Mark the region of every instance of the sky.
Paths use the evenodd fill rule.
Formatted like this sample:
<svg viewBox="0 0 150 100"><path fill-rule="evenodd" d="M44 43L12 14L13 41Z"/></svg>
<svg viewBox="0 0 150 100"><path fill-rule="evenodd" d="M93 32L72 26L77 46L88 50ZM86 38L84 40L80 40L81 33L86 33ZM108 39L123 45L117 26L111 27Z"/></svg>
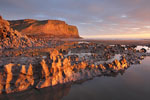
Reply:
<svg viewBox="0 0 150 100"><path fill-rule="evenodd" d="M78 27L80 36L86 38L146 38L150 39L150 0L0 0L0 14L3 18L8 20L25 19L37 19L41 20L54 19L66 21L66 23L77 26Z"/></svg>

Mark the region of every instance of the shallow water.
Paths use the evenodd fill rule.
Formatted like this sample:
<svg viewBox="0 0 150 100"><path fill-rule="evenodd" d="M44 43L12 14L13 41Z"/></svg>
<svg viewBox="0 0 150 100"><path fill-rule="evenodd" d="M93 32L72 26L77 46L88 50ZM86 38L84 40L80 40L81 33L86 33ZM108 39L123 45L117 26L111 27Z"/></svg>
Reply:
<svg viewBox="0 0 150 100"><path fill-rule="evenodd" d="M114 60L118 60L118 62L121 58L121 54L115 54L113 58L112 56L112 58L107 60L108 61L100 61L94 62L94 64L99 65L99 64L110 63L114 61Z"/></svg>
<svg viewBox="0 0 150 100"><path fill-rule="evenodd" d="M109 77L105 76L94 78L93 80L87 81L82 84L77 85L73 85L68 95L63 97L63 99L61 100L101 100L99 99L106 100L150 100L150 94L149 96L150 90L150 78L149 80L150 72L150 57L146 57L142 62L142 64L138 65L133 65L128 69L127 69L123 75L119 75L115 77Z"/></svg>
<svg viewBox="0 0 150 100"><path fill-rule="evenodd" d="M147 50L147 53L150 53L150 48L147 46L138 46L134 49L139 50L141 50L143 48Z"/></svg>
<svg viewBox="0 0 150 100"><path fill-rule="evenodd" d="M84 82L79 82L81 83L70 85L72 84L68 84L61 86L51 87L38 90L36 89L29 90L17 93L8 94L4 95L0 95L0 100L101 100L99 99L106 100L150 100L150 94L149 96L150 90L150 78L149 80L150 72L150 57L146 57L142 62L142 64L138 65L133 65L129 68L123 73L121 74L123 75L119 74L116 77L106 76L97 77L91 80L88 80Z"/></svg>

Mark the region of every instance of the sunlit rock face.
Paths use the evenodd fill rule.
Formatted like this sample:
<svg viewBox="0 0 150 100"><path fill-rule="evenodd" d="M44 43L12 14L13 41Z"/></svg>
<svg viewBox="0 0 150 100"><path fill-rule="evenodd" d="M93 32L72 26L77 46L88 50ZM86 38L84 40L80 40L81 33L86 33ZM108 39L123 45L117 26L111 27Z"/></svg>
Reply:
<svg viewBox="0 0 150 100"><path fill-rule="evenodd" d="M108 64L109 68L107 68L107 66L100 64L101 65L97 65L91 64L93 65L88 65L88 63L84 61L81 62L77 64L72 65L71 62L70 57L66 58L63 57L61 53L57 52L59 51L55 49L50 54L50 59L47 59L47 64L45 60L43 60L41 61L42 73L41 71L43 77L45 77L43 81L43 78L37 86L37 88L41 88L45 87L52 86L59 84L67 83L68 82L72 82L83 79L87 79L98 75L102 75L102 73L107 73L111 72L108 70L111 70L115 72L117 72L121 70L123 70L128 67L128 66L127 62L125 58L121 59L120 61L116 60L111 64ZM51 65L52 66L48 66L49 64L48 63L49 61L53 61Z"/></svg>
<svg viewBox="0 0 150 100"><path fill-rule="evenodd" d="M118 70L123 70L127 68L128 68L129 65L128 64L125 58L121 59L120 61L116 60L113 61L113 63L109 63L108 65L109 69L110 69L115 72L120 71ZM105 69L102 65L100 66Z"/></svg>
<svg viewBox="0 0 150 100"><path fill-rule="evenodd" d="M0 75L0 95L2 92L4 87L3 86L4 82L3 84L3 76L1 72Z"/></svg>
<svg viewBox="0 0 150 100"><path fill-rule="evenodd" d="M53 20L45 20L41 21L30 19L26 19L22 20L19 20L9 21L12 28L17 30L23 34L25 34L32 37L54 37L61 38L59 37L68 38L79 38L78 30L76 26L69 25L64 22L65 21Z"/></svg>
<svg viewBox="0 0 150 100"><path fill-rule="evenodd" d="M4 92L5 93L10 93L20 91L22 91L32 87L34 84L34 80L32 67L31 63L28 67L24 65L22 65L22 66L10 63L10 64L5 65L1 73L0 74L0 93ZM19 68L20 69L20 73L19 70ZM20 68L21 67L21 70Z"/></svg>
<svg viewBox="0 0 150 100"><path fill-rule="evenodd" d="M11 83L10 82L12 81L13 75L12 70L13 64L7 64L9 65L5 65L5 71L7 75L6 81L5 84L5 89L6 93L11 93L12 89L11 91L11 85L10 87Z"/></svg>
<svg viewBox="0 0 150 100"><path fill-rule="evenodd" d="M10 29L10 25L9 22L5 20L1 17L0 20L0 49L5 48L16 48L23 47L21 48L27 47L31 47L32 45L32 43L30 39L27 38L29 37L21 35L18 31L14 30L11 28Z"/></svg>
<svg viewBox="0 0 150 100"><path fill-rule="evenodd" d="M23 91L31 88L35 88L38 89L47 87L52 86L60 85L61 84L72 83L77 81L90 79L96 76L108 75L108 76L121 74L128 68L130 64L137 64L137 62L144 58L145 53L143 52L135 51L131 46L130 50L124 50L124 48L120 46L109 46L99 45L95 43L74 43L69 46L68 47L69 43L65 48L64 45L53 48L46 48L38 51L37 55L37 50L31 50L33 54L31 54L32 56L27 55L25 58L25 55L21 56L14 57L8 57L13 52L7 54L7 55L6 59L2 60L3 62L0 66L0 93L9 93ZM45 53L44 56L39 54L42 54ZM5 63L5 60L9 60L7 61ZM19 55L20 53L16 54Z"/></svg>
<svg viewBox="0 0 150 100"><path fill-rule="evenodd" d="M60 51L55 49L50 51L50 55L49 58L43 59L39 62L39 64L41 68L38 71L42 74L37 74L37 73L33 71L33 67L30 63L27 67L27 65L20 65L13 64L11 63L4 66L4 70L3 70L5 74L4 75L0 74L1 79L0 82L0 92L4 91L7 93L15 92L20 91L26 90L34 87L39 89L41 88L58 85L59 84L64 84L69 82L73 82L84 79L88 79L99 75L102 75L102 73L106 73L108 74L111 72L108 70L115 70L115 72L122 70L128 66L126 61L125 58L120 61L116 60L111 64L113 65L108 64L109 66L109 68L107 68L107 66L101 64L99 65L95 65L93 64L89 65L88 62L84 61L82 61L79 63L75 64L71 64L72 61L71 60L70 56L65 58L63 54L58 52ZM6 80L5 81L2 79L6 78ZM13 84L15 85L10 85ZM17 71L16 69L17 67ZM19 67L19 71L18 69Z"/></svg>
<svg viewBox="0 0 150 100"><path fill-rule="evenodd" d="M29 65L28 71L26 73L26 69L25 65L22 65L22 67L19 75L18 78L15 83L15 90L13 91L20 91L25 90L29 88L29 86L33 86L34 85L34 81L32 69L32 65Z"/></svg>
<svg viewBox="0 0 150 100"><path fill-rule="evenodd" d="M45 61L46 60L42 60L41 62L42 70L41 69L42 73L41 71L42 75L42 79L39 80L41 81L37 84L36 88L42 88L46 87L51 86L51 82L50 73L49 69Z"/></svg>

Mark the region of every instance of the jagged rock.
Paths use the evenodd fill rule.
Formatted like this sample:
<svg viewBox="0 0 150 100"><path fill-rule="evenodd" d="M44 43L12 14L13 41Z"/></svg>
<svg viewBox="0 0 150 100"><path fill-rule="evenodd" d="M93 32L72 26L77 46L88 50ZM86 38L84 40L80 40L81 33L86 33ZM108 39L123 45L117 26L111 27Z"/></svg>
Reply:
<svg viewBox="0 0 150 100"><path fill-rule="evenodd" d="M0 49L5 48L17 48L22 47L20 48L31 47L32 45L32 41L26 36L22 35L17 31L12 29L10 26L9 22L3 19L2 18L1 16L0 21Z"/></svg>
<svg viewBox="0 0 150 100"><path fill-rule="evenodd" d="M24 74L26 74L26 70L25 65L22 65L21 73Z"/></svg>
<svg viewBox="0 0 150 100"><path fill-rule="evenodd" d="M0 95L2 92L4 87L3 86L3 82L4 84L3 79L4 81L3 75L0 71Z"/></svg>
<svg viewBox="0 0 150 100"><path fill-rule="evenodd" d="M12 28L17 30L23 34L26 34L27 36L36 37L52 37L61 38L59 37L68 38L79 38L78 30L76 26L69 25L64 22L65 21L53 20L45 20L41 21L30 19L25 19L23 20L19 20L9 21Z"/></svg>
<svg viewBox="0 0 150 100"><path fill-rule="evenodd" d="M42 77L44 77L44 79L41 79L39 83L37 84L36 88L42 88L50 86L51 84L50 72L46 63L44 59L41 61L42 71Z"/></svg>
<svg viewBox="0 0 150 100"><path fill-rule="evenodd" d="M5 89L6 93L11 93L12 92L11 88L10 84L11 85L10 83L13 78L12 68L14 65L15 64L10 64L12 63L5 65L5 70L7 74L6 84Z"/></svg>
<svg viewBox="0 0 150 100"><path fill-rule="evenodd" d="M41 88L63 84L70 82L75 82L80 80L84 80L92 78L96 76L103 75L110 75L114 74L116 75L128 68L130 63L134 63L135 64L140 63L140 59L144 58L143 53L137 52L138 53L133 52L130 50L126 51L126 50L120 55L116 58L111 60L107 62L107 59L104 63L101 58L107 58L104 56L108 56L104 54L109 54L111 58L111 56L115 56L114 53L115 52L111 53L111 49L113 48L115 49L119 47L104 46L100 45L97 49L97 45L95 48L95 44L92 44L87 47L91 49L90 51L88 48L90 55L83 55L84 59L80 59L78 58L85 49L87 48L81 47L85 45L84 44L80 44L80 49L78 50L79 49L76 50L75 44L73 47L69 46L67 50L66 50L70 55L69 51L73 51L74 49L71 49L75 48L75 51L74 52L79 53L77 52L81 53L78 55L75 54L71 56L62 53L63 50L60 50L60 48L51 48L46 51L46 56L45 54L43 55L47 57L39 56L37 56L36 59L29 59L34 61L28 63L28 60L23 59L24 64L20 61L15 62L14 60L10 62L5 63L1 65L0 66L2 67L0 70L0 93L4 92L8 93L22 91L31 88ZM91 55L91 51L94 48L96 51L93 50L92 52L96 52L92 54ZM101 46L100 52L97 53L98 49ZM99 54L98 53L102 55L96 55L94 54ZM26 59L28 59L27 56ZM33 57L28 57L31 58Z"/></svg>
<svg viewBox="0 0 150 100"><path fill-rule="evenodd" d="M29 88L29 86L33 86L34 82L32 69L32 65L30 63L28 70L28 72L26 72L26 66L24 65L22 65L22 69L21 70L18 78L15 83L15 87L16 87L14 91L21 91L25 90Z"/></svg>

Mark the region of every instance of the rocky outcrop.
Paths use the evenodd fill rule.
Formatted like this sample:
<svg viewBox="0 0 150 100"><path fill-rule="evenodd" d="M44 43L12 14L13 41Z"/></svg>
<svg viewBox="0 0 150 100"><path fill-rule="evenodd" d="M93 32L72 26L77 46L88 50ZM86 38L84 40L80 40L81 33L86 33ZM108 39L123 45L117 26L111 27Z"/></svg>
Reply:
<svg viewBox="0 0 150 100"><path fill-rule="evenodd" d="M66 45L62 43L63 47L59 46L54 48L47 48L42 50L42 49L38 51L36 50L29 51L25 50L25 53L21 53L15 54L17 53L15 52L10 54L6 53L7 54L6 58L5 56L0 57L0 94L3 93L8 93L17 92L29 89L40 89L46 87L53 86L57 86L61 84L71 83L75 83L79 81L82 81L87 80L93 78L97 76L111 76L115 77L119 74L123 75L125 71L130 65L135 64L140 64L141 60L144 59L144 54L145 56L149 53L141 52L138 50L134 49L134 47L129 46L127 47L131 49L124 48L127 46L115 45L112 46L88 42L85 43L73 42L73 44L69 46L67 45L69 47L63 46ZM16 54L16 55L17 56L10 57L11 55ZM29 54L31 55L26 55L26 53Z"/></svg>
<svg viewBox="0 0 150 100"><path fill-rule="evenodd" d="M21 35L18 31L14 30L11 28L10 29L10 25L9 22L5 20L0 16L0 49L5 48L11 48L26 47L30 47L32 46L32 42L27 36Z"/></svg>
<svg viewBox="0 0 150 100"><path fill-rule="evenodd" d="M17 30L23 34L28 35L26 36L37 37L50 37L54 38L52 37L61 38L79 38L78 30L76 26L69 25L64 22L65 21L53 20L42 20L42 21L30 19L25 19L23 20L17 20L9 21L12 28Z"/></svg>

